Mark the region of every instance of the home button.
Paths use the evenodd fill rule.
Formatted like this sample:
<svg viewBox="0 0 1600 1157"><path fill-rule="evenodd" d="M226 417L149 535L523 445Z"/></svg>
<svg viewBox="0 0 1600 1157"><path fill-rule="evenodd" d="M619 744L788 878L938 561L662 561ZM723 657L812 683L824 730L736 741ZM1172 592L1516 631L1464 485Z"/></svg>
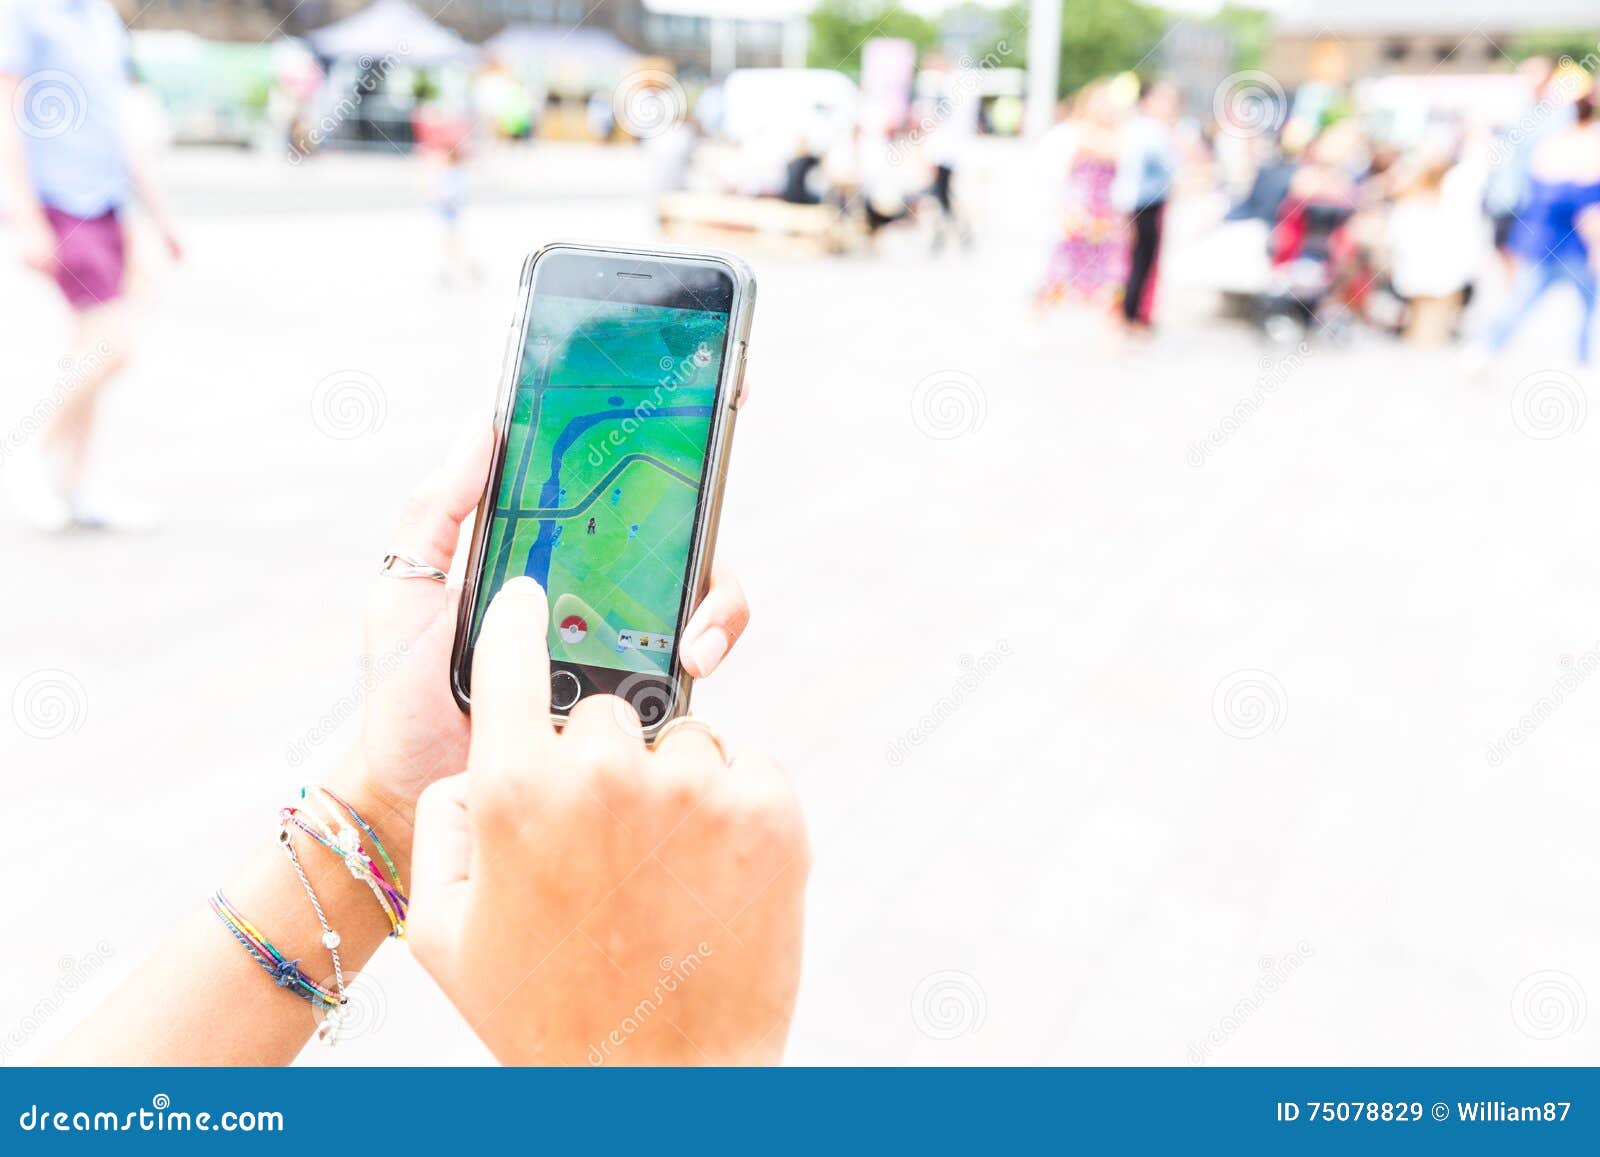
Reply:
<svg viewBox="0 0 1600 1157"><path fill-rule="evenodd" d="M580 698L582 689L579 679L572 672L565 670L557 670L551 674L551 705L554 710L564 711L573 706Z"/></svg>

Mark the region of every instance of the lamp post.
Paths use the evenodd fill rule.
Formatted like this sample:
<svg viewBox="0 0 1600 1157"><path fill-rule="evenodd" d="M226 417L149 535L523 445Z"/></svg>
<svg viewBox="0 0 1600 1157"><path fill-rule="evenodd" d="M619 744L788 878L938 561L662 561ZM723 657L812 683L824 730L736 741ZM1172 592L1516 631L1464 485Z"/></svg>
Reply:
<svg viewBox="0 0 1600 1157"><path fill-rule="evenodd" d="M1062 33L1063 0L1031 0L1028 33L1028 92L1024 126L1028 136L1039 136L1054 124Z"/></svg>

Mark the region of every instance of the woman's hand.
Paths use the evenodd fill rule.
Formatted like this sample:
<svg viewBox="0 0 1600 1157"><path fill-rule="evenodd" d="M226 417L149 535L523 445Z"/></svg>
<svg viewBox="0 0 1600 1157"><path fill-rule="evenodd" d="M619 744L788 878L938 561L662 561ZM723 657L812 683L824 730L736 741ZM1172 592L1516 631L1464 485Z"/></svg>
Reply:
<svg viewBox="0 0 1600 1157"><path fill-rule="evenodd" d="M357 771L365 795L374 796L408 824L418 796L428 784L465 768L471 720L455 703L450 687L449 667L462 590L458 579L447 586L423 579L379 578L369 604L366 625L366 659L370 683ZM488 477L493 449L492 431L486 428L458 444L446 462L409 497L391 545L448 572L455 556L462 523L475 509ZM700 679L713 672L741 635L749 619L749 607L734 577L718 569L713 572L710 590L688 624L679 652L688 673Z"/></svg>
<svg viewBox="0 0 1600 1157"><path fill-rule="evenodd" d="M513 1064L727 1064L776 1062L785 1042L798 982L809 848L789 777L765 755L745 754L730 763L711 734L693 721L672 730L653 752L645 746L633 708L611 696L582 699L559 734L549 721L546 594L533 580L518 578L504 587L487 614L473 669L474 723L467 773L436 783L421 800L409 932L414 952L499 1059Z"/></svg>

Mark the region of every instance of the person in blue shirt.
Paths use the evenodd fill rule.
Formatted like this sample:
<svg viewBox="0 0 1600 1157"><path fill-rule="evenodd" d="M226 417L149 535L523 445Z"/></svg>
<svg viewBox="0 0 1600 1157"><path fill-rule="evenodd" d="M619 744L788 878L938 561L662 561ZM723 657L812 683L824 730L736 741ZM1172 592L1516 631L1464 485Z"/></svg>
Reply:
<svg viewBox="0 0 1600 1157"><path fill-rule="evenodd" d="M1517 67L1517 74L1531 83L1532 101L1523 118L1516 124L1502 127L1496 137L1492 156L1498 159L1489 176L1484 194L1485 207L1493 222L1495 250L1500 254L1509 274L1515 274L1517 257L1512 238L1518 218L1526 208L1533 155L1546 139L1570 126L1574 118L1572 102L1563 98L1562 89L1567 82L1558 75L1553 61L1547 56L1533 56Z"/></svg>
<svg viewBox="0 0 1600 1157"><path fill-rule="evenodd" d="M1132 236L1122 308L1124 322L1129 328L1147 329L1151 326L1158 260L1163 236L1165 208L1179 163L1173 129L1182 111L1181 96L1174 85L1159 80L1142 87L1138 114L1125 128L1111 193L1114 206L1129 217Z"/></svg>
<svg viewBox="0 0 1600 1157"><path fill-rule="evenodd" d="M0 0L0 107L12 114L0 117L0 210L17 235L24 264L53 280L73 313L72 346L61 378L36 410L43 424L19 445L1 444L7 489L23 518L42 530L108 526L125 521L85 496L84 483L95 414L102 389L127 363L129 336L123 297L126 256L124 214L131 201L142 201L176 260L181 252L165 210L127 149L122 123L129 68L127 32L109 0Z"/></svg>
<svg viewBox="0 0 1600 1157"><path fill-rule="evenodd" d="M1548 291L1564 284L1575 290L1581 306L1574 350L1577 363L1585 368L1591 364L1594 321L1600 301L1600 283L1596 269L1596 247L1600 240L1600 124L1592 96L1575 101L1573 122L1544 141L1535 152L1530 165L1526 193L1509 236L1509 246L1522 261L1509 305L1488 329L1486 336L1487 354L1504 349Z"/></svg>

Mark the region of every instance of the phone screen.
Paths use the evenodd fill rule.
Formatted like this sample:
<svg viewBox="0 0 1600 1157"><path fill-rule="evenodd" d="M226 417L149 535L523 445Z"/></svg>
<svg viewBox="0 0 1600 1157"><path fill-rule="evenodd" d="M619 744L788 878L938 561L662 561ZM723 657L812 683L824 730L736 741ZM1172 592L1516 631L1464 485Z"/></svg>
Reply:
<svg viewBox="0 0 1600 1157"><path fill-rule="evenodd" d="M553 666L666 676L671 670L685 605L690 558L700 518L707 457L716 418L733 295L732 277L714 267L556 252L537 262L521 350L469 644L473 645L493 594L510 578L527 574L542 583L550 599L549 647ZM613 689L617 679L599 679L600 689Z"/></svg>

